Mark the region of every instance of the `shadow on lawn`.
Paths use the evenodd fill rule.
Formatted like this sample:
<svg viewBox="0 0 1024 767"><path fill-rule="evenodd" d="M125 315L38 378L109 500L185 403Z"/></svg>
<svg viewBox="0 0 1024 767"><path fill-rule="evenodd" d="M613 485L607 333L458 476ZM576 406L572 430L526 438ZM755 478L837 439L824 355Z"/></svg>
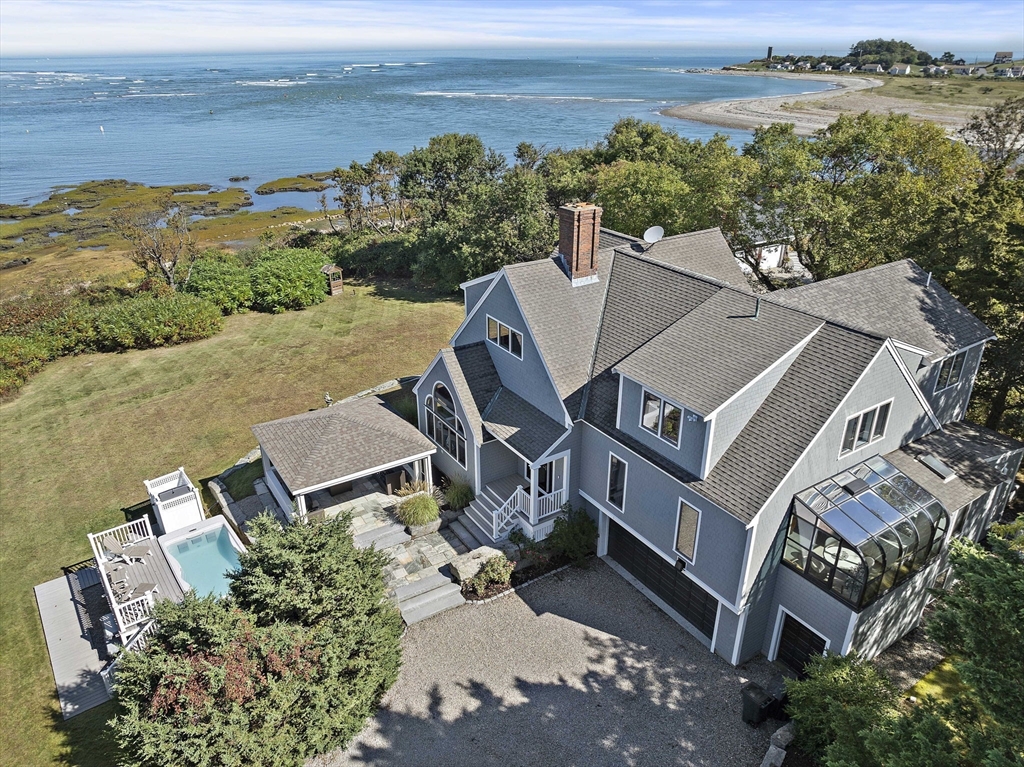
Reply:
<svg viewBox="0 0 1024 767"><path fill-rule="evenodd" d="M117 763L118 750L112 731L107 722L115 713L114 703L109 702L84 712L69 720L64 721L59 706L54 699L54 705L48 708L46 713L49 718L50 727L59 737L61 742L57 764L78 767L109 767Z"/></svg>
<svg viewBox="0 0 1024 767"><path fill-rule="evenodd" d="M442 293L416 285L412 279L390 278L380 278L376 279L352 279L351 284L371 288L371 294L381 298L420 303L438 303L442 302L461 303L462 299L461 295Z"/></svg>

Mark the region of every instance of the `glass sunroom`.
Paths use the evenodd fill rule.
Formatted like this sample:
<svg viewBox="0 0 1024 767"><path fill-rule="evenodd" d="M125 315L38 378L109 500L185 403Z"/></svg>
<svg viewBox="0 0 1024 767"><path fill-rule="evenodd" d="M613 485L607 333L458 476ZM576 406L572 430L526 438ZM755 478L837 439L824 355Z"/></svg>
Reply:
<svg viewBox="0 0 1024 767"><path fill-rule="evenodd" d="M936 498L880 456L874 456L852 468L795 495L783 553L783 562L855 609L861 610L930 563L940 553L949 523L948 513Z"/></svg>

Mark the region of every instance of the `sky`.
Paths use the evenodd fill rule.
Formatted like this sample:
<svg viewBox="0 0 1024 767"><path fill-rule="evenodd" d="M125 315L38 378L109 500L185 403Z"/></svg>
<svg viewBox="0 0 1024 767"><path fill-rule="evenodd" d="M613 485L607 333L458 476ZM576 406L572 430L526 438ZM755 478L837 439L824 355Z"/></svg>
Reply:
<svg viewBox="0 0 1024 767"><path fill-rule="evenodd" d="M154 53L309 52L360 50L494 50L535 49L634 53L650 49L701 50L731 48L748 51L773 45L777 53L843 53L857 40L880 37L902 39L937 55L948 49L959 53L1003 50L1024 51L1024 0L888 0L637 0L633 3L622 0L376 0L3 0L0 4L0 56L132 55Z"/></svg>

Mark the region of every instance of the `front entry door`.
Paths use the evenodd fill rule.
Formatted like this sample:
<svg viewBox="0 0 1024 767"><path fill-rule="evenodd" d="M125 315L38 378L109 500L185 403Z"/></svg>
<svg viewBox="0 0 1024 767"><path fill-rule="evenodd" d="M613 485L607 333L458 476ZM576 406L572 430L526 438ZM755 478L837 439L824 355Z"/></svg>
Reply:
<svg viewBox="0 0 1024 767"><path fill-rule="evenodd" d="M537 482L538 496L542 497L557 491L565 489L567 477L565 455L537 467ZM525 477L529 482L531 479L531 470L529 464L525 464Z"/></svg>

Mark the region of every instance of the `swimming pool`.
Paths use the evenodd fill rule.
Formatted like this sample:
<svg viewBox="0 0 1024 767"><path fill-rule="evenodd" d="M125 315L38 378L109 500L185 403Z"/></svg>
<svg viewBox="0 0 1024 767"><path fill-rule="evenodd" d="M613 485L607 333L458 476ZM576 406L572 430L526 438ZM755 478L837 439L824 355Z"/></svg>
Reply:
<svg viewBox="0 0 1024 767"><path fill-rule="evenodd" d="M160 538L160 544L166 554L184 591L192 588L198 596L214 595L220 597L226 596L228 592L227 572L239 569L238 551L243 549L241 544L222 518L214 517L188 529L173 532Z"/></svg>

